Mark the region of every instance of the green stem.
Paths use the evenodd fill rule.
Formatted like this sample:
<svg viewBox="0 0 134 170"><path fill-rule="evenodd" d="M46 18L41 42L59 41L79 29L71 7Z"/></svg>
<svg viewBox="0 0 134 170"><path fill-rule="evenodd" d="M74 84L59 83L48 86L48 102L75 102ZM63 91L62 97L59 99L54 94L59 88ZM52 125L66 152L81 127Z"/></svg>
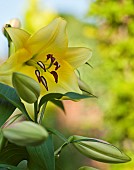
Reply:
<svg viewBox="0 0 134 170"><path fill-rule="evenodd" d="M43 105L42 109L41 110L40 115L39 124L42 124L42 120L44 116L44 114L46 107L47 103L46 101Z"/></svg>
<svg viewBox="0 0 134 170"><path fill-rule="evenodd" d="M66 143L62 143L64 144L58 148L54 153L55 157L59 157L60 154L63 148L69 144L68 142L64 142Z"/></svg>
<svg viewBox="0 0 134 170"><path fill-rule="evenodd" d="M38 111L39 113L38 108L38 99L34 104L34 119L35 123L38 123L38 119L37 121L38 117Z"/></svg>

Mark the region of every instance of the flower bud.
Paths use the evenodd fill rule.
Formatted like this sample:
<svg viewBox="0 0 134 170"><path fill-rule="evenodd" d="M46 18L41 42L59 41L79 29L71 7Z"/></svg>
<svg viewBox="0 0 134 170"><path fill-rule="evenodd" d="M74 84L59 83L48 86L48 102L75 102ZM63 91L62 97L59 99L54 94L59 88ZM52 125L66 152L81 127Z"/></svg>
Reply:
<svg viewBox="0 0 134 170"><path fill-rule="evenodd" d="M77 170L99 170L97 169L92 167L84 166L82 167L81 167Z"/></svg>
<svg viewBox="0 0 134 170"><path fill-rule="evenodd" d="M5 28L9 27L20 28L21 26L20 20L17 18L15 18L10 20L3 26L2 30L3 34L7 37L7 33L5 29Z"/></svg>
<svg viewBox="0 0 134 170"><path fill-rule="evenodd" d="M27 119L26 118L23 114L17 114L11 117L6 121L2 127L3 128L4 128L12 124L13 123L21 122Z"/></svg>
<svg viewBox="0 0 134 170"><path fill-rule="evenodd" d="M2 150L6 141L3 135L3 133L1 129L0 130L0 152Z"/></svg>
<svg viewBox="0 0 134 170"><path fill-rule="evenodd" d="M4 137L8 139L11 143L13 143L17 145L24 146L34 146L40 144L46 140L48 136L48 132L45 129L45 128L40 125L30 121L24 121L22 122L14 123L7 127L3 129L2 129Z"/></svg>
<svg viewBox="0 0 134 170"><path fill-rule="evenodd" d="M83 94L87 95L92 94L91 91L90 87L84 82L82 80L78 79L78 83L79 87L83 93Z"/></svg>
<svg viewBox="0 0 134 170"><path fill-rule="evenodd" d="M12 26L10 27L18 28L22 27L21 26L20 20L17 18L15 18L10 20L5 24L8 24Z"/></svg>
<svg viewBox="0 0 134 170"><path fill-rule="evenodd" d="M74 136L70 138L70 142L73 144L76 149L84 155L90 158L101 162L112 163L122 163L130 161L131 159L117 148L109 143L106 142L98 139L82 137L83 136L78 136L74 135Z"/></svg>
<svg viewBox="0 0 134 170"><path fill-rule="evenodd" d="M12 81L13 85L16 90L18 94L22 99L28 103L35 103L33 102L37 101L38 98L40 94L40 86L35 80L30 77L25 75L18 72L14 72L12 77Z"/></svg>

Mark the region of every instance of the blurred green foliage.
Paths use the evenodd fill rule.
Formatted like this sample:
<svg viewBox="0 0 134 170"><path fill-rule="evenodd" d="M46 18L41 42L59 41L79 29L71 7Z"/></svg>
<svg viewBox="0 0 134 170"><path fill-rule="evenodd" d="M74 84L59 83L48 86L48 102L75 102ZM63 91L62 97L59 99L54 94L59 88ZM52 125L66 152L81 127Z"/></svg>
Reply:
<svg viewBox="0 0 134 170"><path fill-rule="evenodd" d="M111 139L109 140L114 140L123 143L126 138L134 140L134 124L133 126L134 118L134 66L134 32L134 0L111 0L107 1L103 0L98 0L92 4L89 11L89 16L94 16L98 25L96 32L96 37L99 42L99 50L103 64L98 68L104 72L106 78L102 85L105 85L104 91L108 97L108 101L106 96L104 102L108 102L109 104L105 112L106 114L106 122L109 123L108 130L109 135ZM101 79L101 76L98 81Z"/></svg>
<svg viewBox="0 0 134 170"><path fill-rule="evenodd" d="M104 74L96 77L98 82L100 85L100 94L103 95L103 100L101 101L105 115L105 126L107 130L106 136L109 141L113 143L118 143L119 145L123 145L125 149L133 151L134 150L134 146L133 142L134 138L134 44L134 0L108 0L110 1L102 0L96 0L90 7L88 17L93 17L96 21L97 28L96 29L96 34L95 36L98 41L98 45L99 53L101 57L101 63L98 69ZM118 170L121 169L132 169L133 163L131 163L131 166L124 165L118 166ZM116 169L117 166L113 166L114 170Z"/></svg>
<svg viewBox="0 0 134 170"><path fill-rule="evenodd" d="M45 7L44 3L42 6L42 1L40 0L29 0L28 3L28 7L25 14L25 18L24 23L25 29L29 31L31 33L32 33L43 27L49 23L56 17L58 16L57 12L55 11L50 10L46 9L43 8L43 6Z"/></svg>

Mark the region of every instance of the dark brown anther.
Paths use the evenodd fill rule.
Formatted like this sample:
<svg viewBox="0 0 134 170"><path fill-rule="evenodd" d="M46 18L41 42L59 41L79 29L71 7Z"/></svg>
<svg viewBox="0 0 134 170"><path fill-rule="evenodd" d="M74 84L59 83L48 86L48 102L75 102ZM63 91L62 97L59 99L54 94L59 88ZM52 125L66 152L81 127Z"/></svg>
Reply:
<svg viewBox="0 0 134 170"><path fill-rule="evenodd" d="M56 83L58 83L58 76L57 72L53 71L49 72L52 74L54 78Z"/></svg>
<svg viewBox="0 0 134 170"><path fill-rule="evenodd" d="M55 70L58 70L60 67L60 65L57 61L54 63L55 67L56 65Z"/></svg>
<svg viewBox="0 0 134 170"><path fill-rule="evenodd" d="M41 79L39 70L35 70L35 75L36 75L39 82L40 84L41 80Z"/></svg>
<svg viewBox="0 0 134 170"><path fill-rule="evenodd" d="M40 61L37 62L37 63L46 73L46 69L44 63L43 63Z"/></svg>
<svg viewBox="0 0 134 170"><path fill-rule="evenodd" d="M45 87L48 92L48 88L46 79L42 76L41 77L41 81L42 83Z"/></svg>
<svg viewBox="0 0 134 170"><path fill-rule="evenodd" d="M52 54L47 54L47 60L52 57Z"/></svg>
<svg viewBox="0 0 134 170"><path fill-rule="evenodd" d="M47 56L47 60L50 59L51 59L51 63L52 63L56 60L55 59L52 54L48 54Z"/></svg>
<svg viewBox="0 0 134 170"><path fill-rule="evenodd" d="M51 62L52 64L55 60L55 59L52 55L51 57Z"/></svg>

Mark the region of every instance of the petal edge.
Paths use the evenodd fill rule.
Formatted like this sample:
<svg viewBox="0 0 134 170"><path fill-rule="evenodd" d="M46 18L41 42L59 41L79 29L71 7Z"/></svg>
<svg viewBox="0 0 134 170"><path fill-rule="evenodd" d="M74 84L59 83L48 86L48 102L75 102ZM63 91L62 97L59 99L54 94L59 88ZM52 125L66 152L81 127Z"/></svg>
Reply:
<svg viewBox="0 0 134 170"><path fill-rule="evenodd" d="M75 69L87 62L91 57L92 56L92 52L91 49L82 47L69 47L66 53L62 58L63 59L66 61Z"/></svg>

